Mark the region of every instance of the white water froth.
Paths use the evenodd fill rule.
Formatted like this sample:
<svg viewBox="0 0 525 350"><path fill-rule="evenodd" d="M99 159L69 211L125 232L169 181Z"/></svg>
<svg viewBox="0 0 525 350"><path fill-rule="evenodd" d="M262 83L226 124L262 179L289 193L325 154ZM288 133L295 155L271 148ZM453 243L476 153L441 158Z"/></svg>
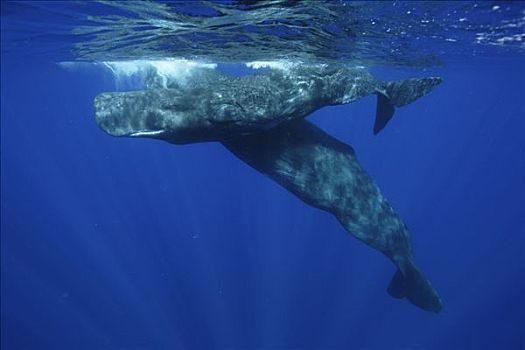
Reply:
<svg viewBox="0 0 525 350"><path fill-rule="evenodd" d="M147 78L155 77L155 83L165 88L167 88L170 83L175 82L180 85L184 85L193 74L199 70L215 70L218 64L179 59L165 59L163 60L139 60L117 61L109 61L88 63L86 62L62 62L58 64L64 68L72 71L88 66L102 67L110 70L113 76L117 90L130 90L143 89Z"/></svg>
<svg viewBox="0 0 525 350"><path fill-rule="evenodd" d="M283 70L287 70L301 63L297 62L294 62L282 60L277 60L279 61L258 61L248 62L247 61L246 66L253 69L259 69L266 68Z"/></svg>
<svg viewBox="0 0 525 350"><path fill-rule="evenodd" d="M201 62L179 59L171 60L143 60L121 61L113 61L101 62L104 66L110 69L114 76L117 85L138 79L140 81L144 82L144 78L153 71L162 87L167 88L169 83L174 81L179 84L184 85L190 77L194 74L196 70L203 69L215 69L218 64Z"/></svg>
<svg viewBox="0 0 525 350"><path fill-rule="evenodd" d="M245 63L246 66L253 69L272 69L285 71L289 71L294 69L298 67L311 67L320 68L329 66L325 63L316 63L306 62L295 60L296 61L284 60L277 60L273 61L254 61ZM363 68L365 67L360 66L359 66L353 68Z"/></svg>

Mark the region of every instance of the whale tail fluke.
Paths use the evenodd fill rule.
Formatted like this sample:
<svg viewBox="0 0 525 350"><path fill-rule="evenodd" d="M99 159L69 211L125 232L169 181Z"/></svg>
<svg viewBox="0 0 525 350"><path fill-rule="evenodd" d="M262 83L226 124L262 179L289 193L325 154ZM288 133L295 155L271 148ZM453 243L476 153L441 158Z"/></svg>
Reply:
<svg viewBox="0 0 525 350"><path fill-rule="evenodd" d="M374 125L373 130L374 135L377 135L386 125L393 116L395 111L395 107L392 103L388 98L388 97L381 93L378 93L377 99L376 116Z"/></svg>
<svg viewBox="0 0 525 350"><path fill-rule="evenodd" d="M395 107L400 107L408 104L427 94L436 86L442 82L442 79L438 77L426 77L428 78L410 79L385 83L382 89L377 91L378 96L376 114L376 118L373 131L375 136L381 131L392 117L395 111Z"/></svg>
<svg viewBox="0 0 525 350"><path fill-rule="evenodd" d="M406 263L402 264L392 279L388 288L388 293L393 297L398 298L402 298L406 297L411 303L427 311L431 311L437 313L441 311L442 307L442 302L438 294L429 282L417 268L411 260Z"/></svg>

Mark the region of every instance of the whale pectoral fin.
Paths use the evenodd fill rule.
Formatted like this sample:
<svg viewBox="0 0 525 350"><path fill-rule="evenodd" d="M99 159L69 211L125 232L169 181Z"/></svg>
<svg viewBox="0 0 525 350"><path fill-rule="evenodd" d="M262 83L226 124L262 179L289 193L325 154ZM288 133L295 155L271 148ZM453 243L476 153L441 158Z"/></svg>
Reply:
<svg viewBox="0 0 525 350"><path fill-rule="evenodd" d="M395 110L394 106L391 102L388 97L381 93L377 93L377 101L376 116L373 131L374 135L376 135L383 129L394 114Z"/></svg>

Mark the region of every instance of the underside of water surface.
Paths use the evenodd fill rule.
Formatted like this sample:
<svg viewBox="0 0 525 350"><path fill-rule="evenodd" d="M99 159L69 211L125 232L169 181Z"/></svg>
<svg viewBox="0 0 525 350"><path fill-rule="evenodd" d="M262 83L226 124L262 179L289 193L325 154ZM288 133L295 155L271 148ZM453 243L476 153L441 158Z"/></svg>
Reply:
<svg viewBox="0 0 525 350"><path fill-rule="evenodd" d="M59 61L79 60L96 61L179 58L219 62L241 62L275 60L319 61L356 64L418 67L438 65L463 60L490 58L494 56L511 58L525 50L525 7L522 1L405 1L383 2L292 0L240 1L179 1L175 2L103 1L49 3L17 1L2 2L3 35L2 52L20 51L24 54L33 54L53 57ZM31 50L23 49L28 43Z"/></svg>

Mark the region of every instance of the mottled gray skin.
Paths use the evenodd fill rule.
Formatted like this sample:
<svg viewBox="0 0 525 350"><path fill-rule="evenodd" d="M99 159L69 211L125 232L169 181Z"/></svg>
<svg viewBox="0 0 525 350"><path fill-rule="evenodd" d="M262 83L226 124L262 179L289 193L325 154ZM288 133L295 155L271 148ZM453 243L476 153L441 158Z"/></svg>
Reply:
<svg viewBox="0 0 525 350"><path fill-rule="evenodd" d="M413 263L409 233L406 226L396 214L367 173L361 167L352 148L332 137L305 120L297 120L277 127L271 130L237 137L223 143L229 150L253 168L265 174L308 204L331 213L337 218L347 231L363 242L387 256L399 268L397 286L391 287L398 290L388 290L395 297L406 297L414 304L428 311L439 312L442 304L437 293Z"/></svg>
<svg viewBox="0 0 525 350"><path fill-rule="evenodd" d="M201 71L185 85L175 84L167 89L161 88L130 92L100 94L95 101L99 125L106 131L115 136L127 135L137 131L164 131L157 134L159 138L168 138L170 142L185 143L221 140L233 134L246 133L269 128L292 118L302 118L325 105L349 102L373 93L378 85L377 81L363 69L336 69L321 67L304 69L297 68L290 71L274 70L266 73L239 77L231 77L212 70Z"/></svg>
<svg viewBox="0 0 525 350"><path fill-rule="evenodd" d="M403 105L423 95L440 82L440 78L428 78L388 83L377 80L363 69L342 67L318 66L283 70L272 70L266 73L237 77L221 74L213 69L197 70L192 78L183 84L173 81L167 87L159 88L153 77L147 83L148 90L140 91L102 93L95 98L95 105L97 122L104 131L115 136L140 136L167 139L174 143L180 144L210 141L220 141L233 135L245 134L269 129L281 123L294 119L301 119L323 106L348 103L372 94L381 94L390 99L394 105Z"/></svg>

